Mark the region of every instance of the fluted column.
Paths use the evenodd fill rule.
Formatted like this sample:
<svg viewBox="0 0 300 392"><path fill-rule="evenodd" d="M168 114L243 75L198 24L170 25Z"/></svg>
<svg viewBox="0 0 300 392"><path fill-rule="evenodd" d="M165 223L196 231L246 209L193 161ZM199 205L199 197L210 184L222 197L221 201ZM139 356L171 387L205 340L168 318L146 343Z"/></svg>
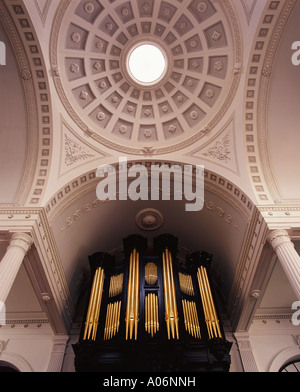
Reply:
<svg viewBox="0 0 300 392"><path fill-rule="evenodd" d="M24 258L33 243L33 239L29 235L25 233L14 233L11 238L10 243L4 256L0 262L0 301L5 302L7 298L15 279Z"/></svg>
<svg viewBox="0 0 300 392"><path fill-rule="evenodd" d="M61 337L55 337L53 343L53 349L48 367L47 372L60 372L62 367L64 357L66 348L66 345L69 338L68 336L62 336L64 337L59 336Z"/></svg>
<svg viewBox="0 0 300 392"><path fill-rule="evenodd" d="M235 333L234 335L236 339L243 367L245 372L258 372L258 370L250 341L248 333Z"/></svg>
<svg viewBox="0 0 300 392"><path fill-rule="evenodd" d="M269 234L268 239L278 257L279 260L297 296L297 299L300 300L300 256L296 251L289 235L286 230L274 230Z"/></svg>

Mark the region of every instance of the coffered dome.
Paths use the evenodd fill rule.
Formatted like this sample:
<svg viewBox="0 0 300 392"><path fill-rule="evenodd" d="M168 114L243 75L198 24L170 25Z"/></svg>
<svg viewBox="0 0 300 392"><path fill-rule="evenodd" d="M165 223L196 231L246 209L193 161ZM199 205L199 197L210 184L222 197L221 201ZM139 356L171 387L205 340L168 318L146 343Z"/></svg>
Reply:
<svg viewBox="0 0 300 392"><path fill-rule="evenodd" d="M240 61L239 34L233 12L227 1L215 3L208 0L180 1L169 2L148 0L142 1L107 0L77 1L64 0L59 8L54 26L54 34L51 48L52 62L57 90L67 110L80 129L102 144L119 151L128 153L143 154L147 153L158 154L175 151L192 143L208 134L222 117L233 99L239 76L238 69ZM159 75L149 82L145 82L134 75L130 66L130 60L133 53L144 44L150 45L158 51L163 59Z"/></svg>

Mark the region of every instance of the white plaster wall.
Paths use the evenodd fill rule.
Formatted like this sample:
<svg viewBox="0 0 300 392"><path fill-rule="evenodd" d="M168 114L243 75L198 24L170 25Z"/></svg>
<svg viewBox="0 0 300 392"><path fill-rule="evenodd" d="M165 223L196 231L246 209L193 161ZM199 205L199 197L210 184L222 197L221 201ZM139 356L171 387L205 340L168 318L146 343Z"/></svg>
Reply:
<svg viewBox="0 0 300 392"><path fill-rule="evenodd" d="M0 341L2 344L2 350L0 353L0 360L10 363L16 367L22 372L46 372L48 368L53 348L53 334L50 327L42 325L40 327L28 325L25 329L24 325L17 325L13 327L10 325L0 327Z"/></svg>
<svg viewBox="0 0 300 392"><path fill-rule="evenodd" d="M300 327L294 326L288 318L283 320L255 320L252 325L249 331L249 340L251 344L253 355L259 372L278 372L281 366L282 366L288 362L297 358L300 359L300 339Z"/></svg>

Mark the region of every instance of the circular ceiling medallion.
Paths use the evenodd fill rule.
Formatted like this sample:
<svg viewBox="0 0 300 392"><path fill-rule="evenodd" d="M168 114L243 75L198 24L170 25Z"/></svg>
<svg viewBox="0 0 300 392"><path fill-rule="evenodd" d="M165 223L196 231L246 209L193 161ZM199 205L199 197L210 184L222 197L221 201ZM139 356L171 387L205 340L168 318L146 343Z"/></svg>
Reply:
<svg viewBox="0 0 300 392"><path fill-rule="evenodd" d="M160 81L163 77L166 72L167 68L167 60L164 54L162 49L150 42L144 42L146 43L141 43L133 47L129 53L127 59L127 69L129 74L133 80L142 86L150 86L154 85Z"/></svg>
<svg viewBox="0 0 300 392"><path fill-rule="evenodd" d="M214 137L215 126L225 114L235 94L240 76L238 70L241 57L239 28L229 1L218 2L210 0L175 1L151 0L138 1L110 0L62 0L55 19L53 39L51 43L51 59L55 84L59 95L66 109L82 131L88 133L94 140L115 150L133 154L164 154L183 148L210 134ZM148 54L148 49L155 53ZM147 48L146 53L140 53Z"/></svg>
<svg viewBox="0 0 300 392"><path fill-rule="evenodd" d="M155 209L148 208L143 210L142 210L137 214L136 218L136 222L137 226L143 230L148 230L146 231L155 230L161 227L163 223L163 217L161 213L157 210Z"/></svg>

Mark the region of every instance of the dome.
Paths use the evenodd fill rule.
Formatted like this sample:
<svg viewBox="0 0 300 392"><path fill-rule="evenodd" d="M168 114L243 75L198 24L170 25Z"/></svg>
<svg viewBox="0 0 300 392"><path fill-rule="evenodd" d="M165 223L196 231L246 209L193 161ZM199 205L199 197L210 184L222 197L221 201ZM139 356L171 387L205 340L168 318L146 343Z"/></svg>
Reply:
<svg viewBox="0 0 300 392"><path fill-rule="evenodd" d="M63 1L56 18L52 62L59 68L55 80L58 93L69 113L83 131L99 142L119 151L138 154L149 152L155 154L172 152L191 144L208 134L222 117L233 99L237 83L238 73L233 71L239 62L240 51L238 47L238 30L232 31L232 26L236 26L233 14L227 2L194 1L190 2L143 1L145 2L113 1L103 0L102 2L81 0L81 1ZM142 62L142 71L146 81L135 75L131 68L138 65L139 60L133 56L145 47L152 48L161 59L155 62L153 54L145 64L145 54ZM158 66L158 75L152 77L150 73Z"/></svg>

